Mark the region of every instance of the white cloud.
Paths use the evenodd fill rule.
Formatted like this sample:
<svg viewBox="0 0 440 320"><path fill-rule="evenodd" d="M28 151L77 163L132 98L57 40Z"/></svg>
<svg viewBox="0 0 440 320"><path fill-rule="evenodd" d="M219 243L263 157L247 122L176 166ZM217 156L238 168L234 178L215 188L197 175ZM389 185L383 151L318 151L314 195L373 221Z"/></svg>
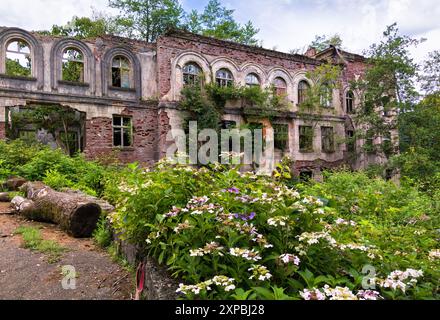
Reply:
<svg viewBox="0 0 440 320"><path fill-rule="evenodd" d="M264 46L270 48L277 46L278 50L286 51L296 48L303 48L313 40L315 35L332 34L339 33L343 39L346 48L359 54L371 44L379 40L387 25L397 22L402 33L408 34L414 37L427 37L427 41L414 51L414 55L417 60L422 59L427 52L436 49L440 49L440 2L436 0L255 0L251 2L247 0L223 0L224 5L236 9L235 16L243 23L251 19L261 30L259 36L264 42ZM20 27L31 30L49 29L53 24L65 24L73 15L90 16L92 12L91 7L104 11L109 0L1 0L0 13L0 25ZM180 0L185 2L186 6L194 2L194 0ZM196 5L201 6L200 1Z"/></svg>

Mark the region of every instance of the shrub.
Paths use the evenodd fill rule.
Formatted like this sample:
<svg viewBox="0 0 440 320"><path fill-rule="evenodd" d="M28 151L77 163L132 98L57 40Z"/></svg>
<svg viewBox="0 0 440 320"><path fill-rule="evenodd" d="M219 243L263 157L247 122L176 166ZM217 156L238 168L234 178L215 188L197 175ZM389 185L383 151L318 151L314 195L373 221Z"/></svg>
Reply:
<svg viewBox="0 0 440 320"><path fill-rule="evenodd" d="M68 179L66 175L60 173L56 170L48 170L45 175L43 182L47 185L56 190L60 190L60 189L68 187L71 187L75 184L70 180Z"/></svg>
<svg viewBox="0 0 440 320"><path fill-rule="evenodd" d="M383 297L389 299L426 299L438 297L437 284L439 279L437 251L437 230L439 223L432 201L407 184L400 187L380 179L371 179L363 173L338 172L326 175L326 182L298 185L299 189L295 190L272 178L241 173L237 170L218 165L198 170L183 166L176 166L163 161L151 172L131 166L108 181L105 194L117 207L117 212L109 217L115 228L126 239L141 246L162 264L167 265L173 276L184 281L177 290L186 299L310 299L315 297L362 299ZM371 264L378 280L374 292L364 290L362 284L367 274L362 273Z"/></svg>
<svg viewBox="0 0 440 320"><path fill-rule="evenodd" d="M0 142L0 180L4 180L13 175L19 175L31 181L42 181L55 189L60 190L64 188L71 188L80 190L94 196L98 196L102 194L104 186L105 175L111 171L110 167L105 167L93 161L87 161L82 154L71 157L65 154L60 149L54 150L38 144L28 144L20 140L16 140L8 143L4 142Z"/></svg>
<svg viewBox="0 0 440 320"><path fill-rule="evenodd" d="M113 238L111 230L109 228L108 222L105 216L103 216L98 223L97 227L93 234L93 237L98 245L103 248L108 248L112 243Z"/></svg>

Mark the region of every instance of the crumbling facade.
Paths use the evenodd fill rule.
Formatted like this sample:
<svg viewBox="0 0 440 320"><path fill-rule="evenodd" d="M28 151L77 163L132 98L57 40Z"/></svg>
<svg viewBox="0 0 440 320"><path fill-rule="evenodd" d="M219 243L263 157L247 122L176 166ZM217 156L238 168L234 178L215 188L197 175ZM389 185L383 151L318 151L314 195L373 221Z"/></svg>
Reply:
<svg viewBox="0 0 440 320"><path fill-rule="evenodd" d="M275 152L277 161L287 154L296 161L294 170L319 177L322 169L336 167L348 162L355 168L364 167L368 164L384 161L383 157L366 155L353 160L348 159L348 144L335 138L351 135L357 130L351 118L359 104L359 93L350 90L349 81L362 76L365 66L363 57L331 48L321 53L307 52L308 56L287 54L204 37L180 31L174 31L160 37L156 43L151 43L110 36L81 41L74 39L39 35L16 28L0 28L0 139L6 139L12 113L37 105L56 105L68 107L83 115L84 121L82 127L70 134L75 143L89 158L100 158L116 151L122 162L139 162L146 165L152 164L165 156L170 143L166 138L170 130L182 127L183 113L179 108L180 93L185 83L202 72L205 83L268 86L273 85L287 96L291 109L271 122L283 126L288 136L286 147ZM311 128L298 114L298 105L304 97L304 90L315 84L305 76L308 71L314 69L324 59L343 65L342 88L333 90L331 101L317 117L317 124ZM227 103L224 112L224 121L240 125L246 120L234 103ZM302 136L307 129L313 131L309 147L304 149L304 140ZM359 147L365 142L360 140L355 143Z"/></svg>

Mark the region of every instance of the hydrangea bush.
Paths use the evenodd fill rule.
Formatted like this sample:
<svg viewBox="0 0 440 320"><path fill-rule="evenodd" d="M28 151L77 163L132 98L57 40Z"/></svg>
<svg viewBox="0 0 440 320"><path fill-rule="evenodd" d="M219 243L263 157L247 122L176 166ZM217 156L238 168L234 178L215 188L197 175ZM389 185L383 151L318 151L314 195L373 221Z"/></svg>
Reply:
<svg viewBox="0 0 440 320"><path fill-rule="evenodd" d="M274 178L241 172L236 168L215 165L209 168L195 169L191 167L174 165L162 160L152 171L130 166L107 181L105 194L117 207L117 212L108 217L116 230L123 238L144 248L149 255L168 267L171 275L182 282L176 291L184 299L282 299L331 300L424 299L439 298L439 225L438 214L431 200L409 187L400 187L382 180L372 180L361 173L331 173L322 184L297 185L295 189Z"/></svg>

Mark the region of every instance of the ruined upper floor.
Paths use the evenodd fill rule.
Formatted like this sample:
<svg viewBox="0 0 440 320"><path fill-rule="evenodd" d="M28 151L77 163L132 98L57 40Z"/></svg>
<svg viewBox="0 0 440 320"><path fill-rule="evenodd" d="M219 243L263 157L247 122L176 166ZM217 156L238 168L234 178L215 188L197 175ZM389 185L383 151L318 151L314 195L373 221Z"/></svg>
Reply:
<svg viewBox="0 0 440 320"><path fill-rule="evenodd" d="M365 67L362 57L332 48L313 56L295 55L224 41L180 31L171 31L160 37L156 43L151 43L112 36L105 36L94 39L80 40L69 38L48 36L15 28L0 28L0 89L11 91L34 92L56 95L85 97L121 102L139 103L143 101L155 100L168 104L179 101L181 91L184 85L196 81L196 77L202 77L205 83L215 82L220 85L230 84L267 87L273 85L278 92L285 94L294 112L305 97L306 91L314 82L307 78L307 73L326 60L338 57L343 59L330 61L344 66L340 88L333 90L332 99L327 108L330 115L342 116L353 111L358 102L359 94L349 89L349 81L361 77Z"/></svg>

